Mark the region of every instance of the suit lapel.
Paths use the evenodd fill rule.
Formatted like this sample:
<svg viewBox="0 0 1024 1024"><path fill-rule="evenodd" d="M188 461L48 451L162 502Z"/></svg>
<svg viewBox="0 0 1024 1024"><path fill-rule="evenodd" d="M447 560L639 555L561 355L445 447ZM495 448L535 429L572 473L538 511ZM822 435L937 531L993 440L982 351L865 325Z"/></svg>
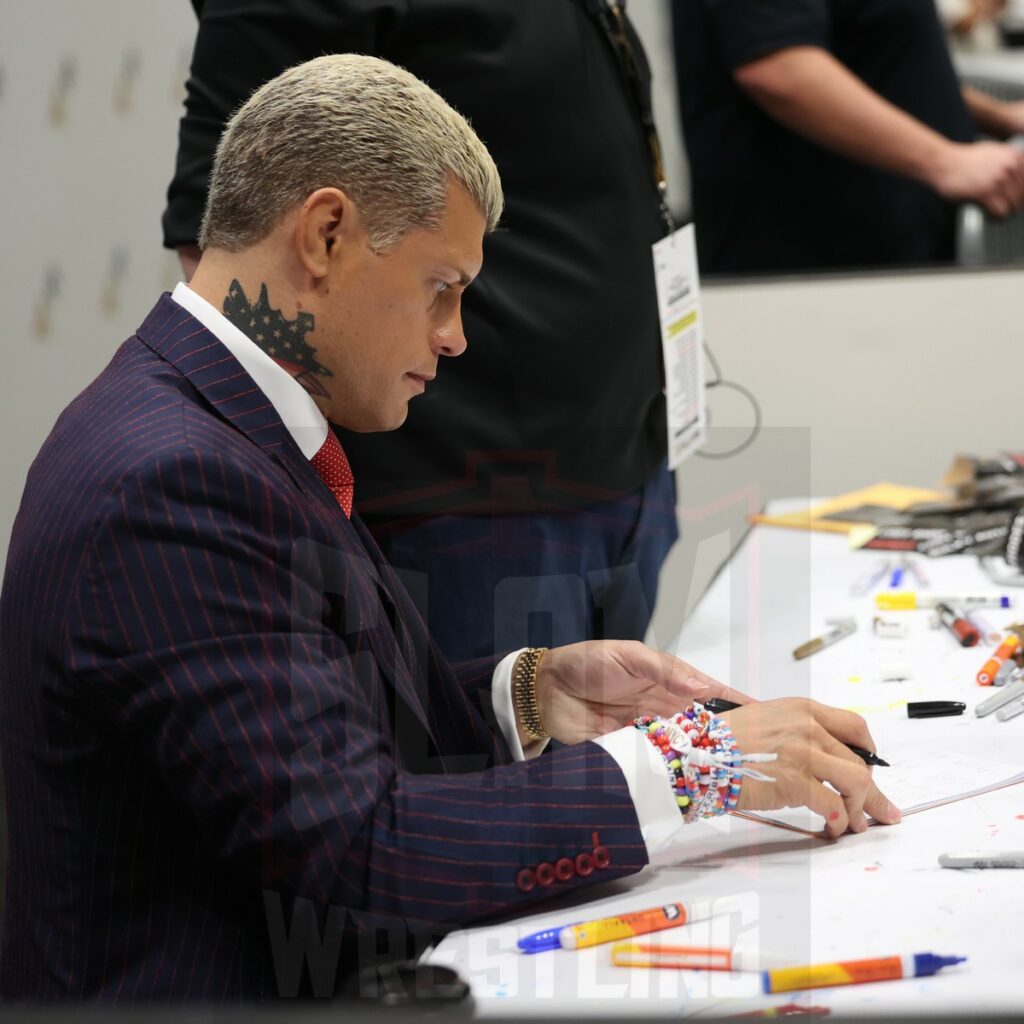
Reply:
<svg viewBox="0 0 1024 1024"><path fill-rule="evenodd" d="M184 375L218 416L227 421L279 464L308 499L323 506L345 549L359 553L360 566L372 582L393 626L394 640L389 651L376 650L379 658L390 671L392 683L429 733L429 720L415 682L426 668L429 639L407 594L385 561L379 547L356 515L349 524L338 505L337 500L300 450L269 399L233 355L207 328L165 293L137 331L140 340ZM395 658L394 646L401 657Z"/></svg>

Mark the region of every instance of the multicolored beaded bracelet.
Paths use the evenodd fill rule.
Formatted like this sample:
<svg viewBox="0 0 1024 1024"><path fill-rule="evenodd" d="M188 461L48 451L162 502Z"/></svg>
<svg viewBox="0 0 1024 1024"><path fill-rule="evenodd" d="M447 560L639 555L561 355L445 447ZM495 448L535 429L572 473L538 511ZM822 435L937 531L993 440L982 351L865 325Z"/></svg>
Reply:
<svg viewBox="0 0 1024 1024"><path fill-rule="evenodd" d="M667 719L644 714L633 723L662 754L677 803L686 823L716 816L736 809L743 777L747 776L766 781L775 781L770 776L743 766L743 762L761 762L775 759L777 755L742 755L738 749L730 727L724 719L713 715L702 704L696 703Z"/></svg>

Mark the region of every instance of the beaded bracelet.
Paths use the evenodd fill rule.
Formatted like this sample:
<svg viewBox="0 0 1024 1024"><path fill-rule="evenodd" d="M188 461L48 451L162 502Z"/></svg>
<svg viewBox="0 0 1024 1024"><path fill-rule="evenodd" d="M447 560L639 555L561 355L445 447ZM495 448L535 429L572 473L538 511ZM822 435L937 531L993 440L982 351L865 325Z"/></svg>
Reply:
<svg viewBox="0 0 1024 1024"><path fill-rule="evenodd" d="M776 754L742 755L738 749L730 727L724 719L713 715L698 702L667 719L647 714L638 718L633 723L662 754L677 803L686 823L716 816L734 810L738 802L743 776L774 782L772 777L743 766L742 762L762 762L776 759Z"/></svg>

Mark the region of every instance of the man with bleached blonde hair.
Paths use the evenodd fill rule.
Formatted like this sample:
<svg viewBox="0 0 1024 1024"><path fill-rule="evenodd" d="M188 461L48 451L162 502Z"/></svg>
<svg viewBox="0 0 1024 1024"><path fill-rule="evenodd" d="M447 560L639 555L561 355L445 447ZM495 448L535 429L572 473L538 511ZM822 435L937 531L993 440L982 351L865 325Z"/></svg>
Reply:
<svg viewBox="0 0 1024 1024"><path fill-rule="evenodd" d="M501 229L488 236L484 277L464 296L463 314L471 348L431 385L429 400L412 403L407 423L396 433L338 433L357 476L356 508L393 566L399 568L439 648L453 663L528 644L554 645L599 638L644 639L655 606L660 570L678 535L674 475L666 464L667 431L661 337L651 248L669 229L651 141L650 72L625 4L599 0L276 0L194 0L199 20L180 129L177 163L163 219L165 246L177 248L187 281L199 256L200 227L217 140L230 115L255 89L289 67L325 53L363 53L396 62L421 78L471 121L500 169L506 200ZM463 610L458 622L448 613L453 600Z"/></svg>
<svg viewBox="0 0 1024 1024"><path fill-rule="evenodd" d="M470 126L407 72L369 57L329 57L290 70L264 87L234 116L219 151L206 225L208 245L192 283L164 296L95 382L66 409L33 465L11 541L0 608L0 732L10 840L0 990L6 1000L217 1001L334 993L342 977L378 957L405 956L424 935L636 871L677 841L682 819L661 758L629 721L642 712L669 714L695 696L737 696L682 662L632 642L594 642L465 664L457 674L442 659L398 579L352 510L353 476L329 420L359 431L394 429L447 357L464 350L459 298L481 269L483 237L502 207L497 174ZM780 751L773 782L744 788L738 806L765 807L809 800L838 832L889 812L862 765L833 736L871 748L863 722L848 713L786 700L733 711L732 726L741 750ZM540 758L548 734L566 745Z"/></svg>
<svg viewBox="0 0 1024 1024"><path fill-rule="evenodd" d="M442 224L450 178L459 183L483 214L489 231L496 227L503 205L501 183L492 157L463 117L419 79L386 61L339 55L314 59L277 77L273 89L261 88L246 102L246 117L231 119L220 141L200 235L202 249L215 248L236 252L263 239L282 214L327 183L344 190L363 213L372 249L379 253L391 248L413 229L437 230Z"/></svg>

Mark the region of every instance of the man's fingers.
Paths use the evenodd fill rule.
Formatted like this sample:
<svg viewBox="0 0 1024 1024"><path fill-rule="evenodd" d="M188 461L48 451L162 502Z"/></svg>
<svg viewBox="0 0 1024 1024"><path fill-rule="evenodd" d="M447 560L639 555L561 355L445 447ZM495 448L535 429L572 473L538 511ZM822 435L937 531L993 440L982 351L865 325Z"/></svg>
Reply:
<svg viewBox="0 0 1024 1024"><path fill-rule="evenodd" d="M853 712L813 702L813 713L816 720L830 735L843 744L851 744L875 753L876 748L865 720L859 715Z"/></svg>
<svg viewBox="0 0 1024 1024"><path fill-rule="evenodd" d="M902 813L899 808L888 799L872 781L864 803L864 812L879 823L892 825L900 822L902 818Z"/></svg>
<svg viewBox="0 0 1024 1024"><path fill-rule="evenodd" d="M812 779L809 784L806 796L806 804L811 810L825 818L825 830L830 838L836 838L846 831L848 824L847 813L841 796L821 783Z"/></svg>
<svg viewBox="0 0 1024 1024"><path fill-rule="evenodd" d="M847 788L839 780L840 775L846 779L846 785L852 787L857 784L859 772L862 783L866 778L866 788L859 794L857 806L852 806L849 799L845 800L853 831L864 831L858 824L856 816L860 812L884 824L896 824L903 818L900 810L880 791L874 781L871 770L860 757L830 736L823 739L822 744L823 751L835 762L843 762L854 767L854 772L833 766L838 777L825 776L845 797L849 795ZM823 778L816 770L816 777Z"/></svg>
<svg viewBox="0 0 1024 1024"><path fill-rule="evenodd" d="M838 791L845 807L850 830L854 832L863 832L868 827L864 817L864 801L871 783L871 774L864 762L847 751L852 760L830 754L823 751L813 751L811 755L810 768L815 777L822 782L828 782Z"/></svg>

